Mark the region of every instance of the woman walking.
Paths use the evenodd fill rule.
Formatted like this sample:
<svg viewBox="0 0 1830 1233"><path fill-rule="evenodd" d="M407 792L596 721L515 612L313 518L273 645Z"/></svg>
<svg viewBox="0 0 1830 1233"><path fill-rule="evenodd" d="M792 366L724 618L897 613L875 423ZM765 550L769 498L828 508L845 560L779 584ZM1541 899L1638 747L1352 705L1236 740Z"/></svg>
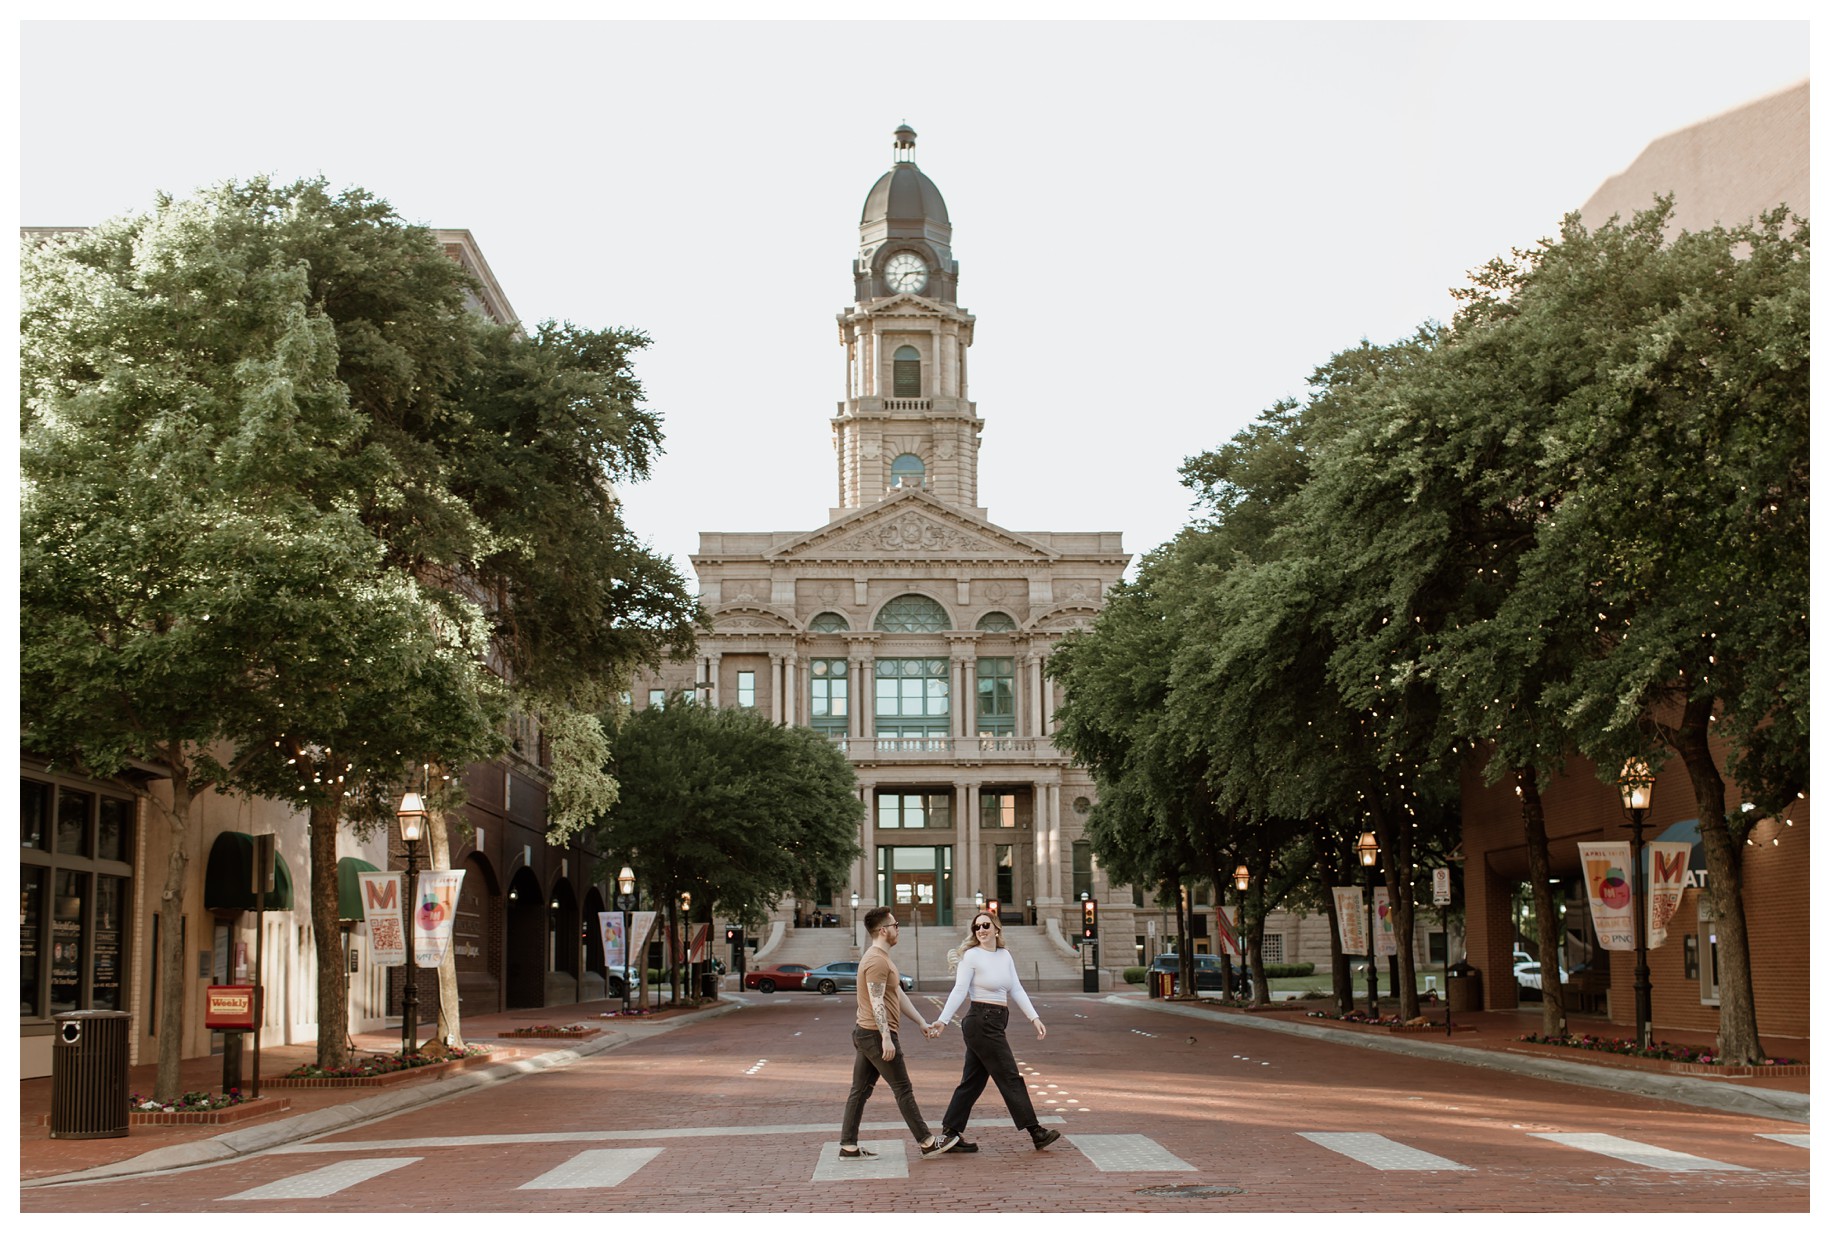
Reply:
<svg viewBox="0 0 1830 1233"><path fill-rule="evenodd" d="M1028 1132L1037 1151L1060 1139L1060 1131L1040 1127L1026 1085L1018 1071L1006 1037L1011 1001L1034 1024L1038 1039L1046 1038L1046 1029L1022 987L1011 953L1004 947L997 917L982 911L974 914L970 934L962 946L955 986L931 1030L938 1036L962 1003L970 1002L961 1027L966 1047L962 1077L943 1118L943 1136L963 1136L974 1105L989 1080L996 1083L1016 1127ZM978 1149L962 1138L954 1150L968 1153Z"/></svg>

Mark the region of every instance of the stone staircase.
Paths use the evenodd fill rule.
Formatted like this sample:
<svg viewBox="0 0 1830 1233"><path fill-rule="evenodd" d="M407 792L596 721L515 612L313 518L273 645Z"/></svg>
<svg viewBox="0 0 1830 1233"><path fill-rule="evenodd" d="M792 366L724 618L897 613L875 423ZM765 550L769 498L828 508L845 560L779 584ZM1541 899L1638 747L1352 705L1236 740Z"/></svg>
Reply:
<svg viewBox="0 0 1830 1233"><path fill-rule="evenodd" d="M1082 991L1083 977L1076 956L1062 947L1043 927L1009 924L1003 928L1004 940L1015 958L1026 991ZM916 979L918 990L942 995L950 989L954 978L946 955L963 941L964 926L904 927L894 953L899 970ZM773 940L752 963L756 967L795 962L815 967L831 962L857 960L860 952L853 945L852 931L846 928L783 928L778 940ZM1101 991L1111 988L1109 973L1101 973Z"/></svg>

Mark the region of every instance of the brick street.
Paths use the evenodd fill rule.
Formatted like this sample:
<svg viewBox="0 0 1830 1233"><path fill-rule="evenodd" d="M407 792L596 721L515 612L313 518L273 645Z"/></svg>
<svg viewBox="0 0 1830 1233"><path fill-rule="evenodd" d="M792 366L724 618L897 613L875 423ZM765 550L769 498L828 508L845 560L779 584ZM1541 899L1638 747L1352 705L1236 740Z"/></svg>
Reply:
<svg viewBox="0 0 1830 1233"><path fill-rule="evenodd" d="M1619 1211L1804 1212L1809 1209L1808 1125L1272 1032L1092 995L1041 993L1036 1004L1051 1029L1046 1042L1013 1028L1012 1041L1040 1114L1064 1136L1050 1151L1035 1152L988 1087L967 1135L981 1151L922 1161L881 1085L866 1108L862 1140L882 1152L874 1162L833 1159L850 1072L849 996L750 995L734 1009L549 1070L217 1166L21 1191L24 1212L141 1211L235 1213L259 1211L786 1212ZM923 1112L936 1128L961 1066L958 1027L932 1042L913 1034L904 1043ZM938 997L915 995L929 1015Z"/></svg>

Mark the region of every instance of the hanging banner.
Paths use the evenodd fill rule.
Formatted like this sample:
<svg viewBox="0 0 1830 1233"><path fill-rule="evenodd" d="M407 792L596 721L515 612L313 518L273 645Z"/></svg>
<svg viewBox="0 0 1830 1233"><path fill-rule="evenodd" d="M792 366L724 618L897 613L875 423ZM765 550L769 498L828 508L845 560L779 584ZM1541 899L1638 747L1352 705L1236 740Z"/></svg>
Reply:
<svg viewBox="0 0 1830 1233"><path fill-rule="evenodd" d="M1621 840L1595 843L1580 843L1579 848L1596 940L1603 949L1625 951L1635 949L1633 895L1628 871L1631 863L1629 843Z"/></svg>
<svg viewBox="0 0 1830 1233"><path fill-rule="evenodd" d="M1379 886L1374 889L1375 939L1376 954L1382 957L1396 956L1398 948L1391 905L1389 901L1387 887Z"/></svg>
<svg viewBox="0 0 1830 1233"><path fill-rule="evenodd" d="M629 952L629 963L633 967L642 965L648 942L656 921L657 913L653 911L639 911L632 914L628 938Z"/></svg>
<svg viewBox="0 0 1830 1233"><path fill-rule="evenodd" d="M620 912L599 912L601 940L606 971L621 971L625 965L625 942L624 915Z"/></svg>
<svg viewBox="0 0 1830 1233"><path fill-rule="evenodd" d="M698 964L706 962L710 930L710 924L708 922L692 926L692 942L688 962L692 964Z"/></svg>
<svg viewBox="0 0 1830 1233"><path fill-rule="evenodd" d="M464 874L463 869L422 871L417 874L413 920L413 942L416 966L435 967L441 963L451 943L459 891Z"/></svg>
<svg viewBox="0 0 1830 1233"><path fill-rule="evenodd" d="M1648 862L1648 906L1647 945L1649 949L1661 946L1667 940L1667 927L1677 911L1686 887L1691 844L1684 842L1651 842L1644 845L1645 858Z"/></svg>
<svg viewBox="0 0 1830 1233"><path fill-rule="evenodd" d="M402 917L402 875L397 872L359 872L358 876L370 961L375 967L392 967L405 965L405 936Z"/></svg>
<svg viewBox="0 0 1830 1233"><path fill-rule="evenodd" d="M1235 957L1242 957L1243 953L1236 929L1238 908L1234 907L1222 906L1215 913L1214 921L1217 935L1224 954Z"/></svg>
<svg viewBox="0 0 1830 1233"><path fill-rule="evenodd" d="M1360 887L1332 887L1342 951L1348 954L1366 955L1368 941L1365 918L1365 906Z"/></svg>

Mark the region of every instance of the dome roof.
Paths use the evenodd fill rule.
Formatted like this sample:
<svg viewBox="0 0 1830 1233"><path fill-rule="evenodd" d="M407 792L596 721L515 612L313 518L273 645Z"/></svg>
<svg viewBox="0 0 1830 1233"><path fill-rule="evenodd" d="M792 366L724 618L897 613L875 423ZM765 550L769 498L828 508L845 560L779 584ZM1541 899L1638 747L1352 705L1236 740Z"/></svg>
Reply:
<svg viewBox="0 0 1830 1233"><path fill-rule="evenodd" d="M896 160L891 170L883 175L868 193L859 224L865 227L874 222L919 224L925 221L950 226L946 205L937 187L914 163L915 132L905 124L895 131Z"/></svg>
<svg viewBox="0 0 1830 1233"><path fill-rule="evenodd" d="M873 222L918 223L924 220L950 225L947 208L940 192L933 182L911 162L898 164L878 180L867 196L860 220L861 226Z"/></svg>

